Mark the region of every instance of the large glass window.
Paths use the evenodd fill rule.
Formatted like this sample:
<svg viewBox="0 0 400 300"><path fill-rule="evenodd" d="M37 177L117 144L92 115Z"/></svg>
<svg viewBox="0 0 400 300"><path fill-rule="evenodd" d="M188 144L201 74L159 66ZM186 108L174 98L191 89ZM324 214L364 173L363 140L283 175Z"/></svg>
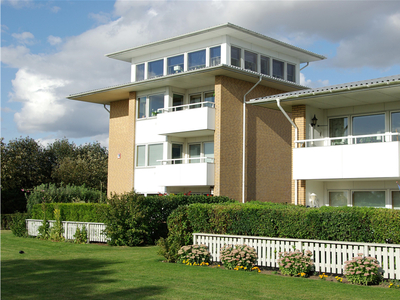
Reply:
<svg viewBox="0 0 400 300"><path fill-rule="evenodd" d="M204 102L210 102L214 103L215 101L215 93L213 92L208 92L204 94ZM210 103L205 103L204 106L207 107L211 107L214 106Z"/></svg>
<svg viewBox="0 0 400 300"><path fill-rule="evenodd" d="M167 74L172 74L182 72L184 69L184 55L181 55L173 57L167 59Z"/></svg>
<svg viewBox="0 0 400 300"><path fill-rule="evenodd" d="M375 114L377 115L354 116L352 119L352 133L354 136L359 135L368 135L385 133L385 114ZM377 137L368 137L356 138L354 139L355 143L364 143L381 142L383 139L382 135Z"/></svg>
<svg viewBox="0 0 400 300"><path fill-rule="evenodd" d="M148 166L152 166L159 165L161 164L161 162L157 160L163 160L163 144L154 144L148 146Z"/></svg>
<svg viewBox="0 0 400 300"><path fill-rule="evenodd" d="M348 135L348 118L346 117L340 117L342 118L337 118L329 119L329 137L331 138L340 137L344 137ZM335 140L331 140L331 145L341 145L348 144L348 140L346 139L333 139Z"/></svg>
<svg viewBox="0 0 400 300"><path fill-rule="evenodd" d="M201 94L197 94L195 95L191 95L190 98L190 104L196 103L200 103L201 101ZM201 104L197 104L199 105L190 105L189 107L190 109L199 108L201 107Z"/></svg>
<svg viewBox="0 0 400 300"><path fill-rule="evenodd" d="M137 153L136 162L136 166L140 167L141 166L145 166L145 145L139 145L141 146L137 146Z"/></svg>
<svg viewBox="0 0 400 300"><path fill-rule="evenodd" d="M210 65L212 66L216 66L221 64L221 47L219 46L217 47L210 48Z"/></svg>
<svg viewBox="0 0 400 300"><path fill-rule="evenodd" d="M392 191L392 204L394 209L400 209L400 191Z"/></svg>
<svg viewBox="0 0 400 300"><path fill-rule="evenodd" d="M141 118L145 118L146 116L146 97L142 97L138 99L138 116L139 120Z"/></svg>
<svg viewBox="0 0 400 300"><path fill-rule="evenodd" d="M241 67L241 49L233 46L231 46L231 64L232 66Z"/></svg>
<svg viewBox="0 0 400 300"><path fill-rule="evenodd" d="M245 51L245 69L251 70L257 72L257 55L256 53L248 52L250 51Z"/></svg>
<svg viewBox="0 0 400 300"><path fill-rule="evenodd" d="M347 206L348 202L347 196L347 192L345 191L335 191L333 192L329 192L329 200L330 206L338 207L343 206Z"/></svg>
<svg viewBox="0 0 400 300"><path fill-rule="evenodd" d="M172 164L182 164L183 150L183 145L181 144L172 144L172 159L177 159L174 161L172 161Z"/></svg>
<svg viewBox="0 0 400 300"><path fill-rule="evenodd" d="M162 58L161 60L150 62L148 64L148 79L163 75L163 65L164 63Z"/></svg>
<svg viewBox="0 0 400 300"><path fill-rule="evenodd" d="M189 163L200 163L201 148L201 144L193 144L189 145L189 159L190 157ZM200 159L195 159L198 158Z"/></svg>
<svg viewBox="0 0 400 300"><path fill-rule="evenodd" d="M194 52L188 54L188 69L191 70L205 67L206 61L206 50L202 50Z"/></svg>
<svg viewBox="0 0 400 300"><path fill-rule="evenodd" d="M164 107L164 95L160 94L162 95L157 95L149 96L149 110L150 116L156 116L157 114L157 110Z"/></svg>
<svg viewBox="0 0 400 300"><path fill-rule="evenodd" d="M183 105L183 101L184 97L183 95L175 94L173 94L173 104L174 108L176 106L181 106ZM183 109L183 107L178 107L174 110L178 111Z"/></svg>
<svg viewBox="0 0 400 300"><path fill-rule="evenodd" d="M287 64L287 80L293 82L295 82L295 65L289 64Z"/></svg>
<svg viewBox="0 0 400 300"><path fill-rule="evenodd" d="M276 60L273 60L273 77L280 78L280 79L284 79L284 62Z"/></svg>
<svg viewBox="0 0 400 300"><path fill-rule="evenodd" d="M394 133L400 133L400 112L395 112L391 113L391 132ZM395 141L400 141L399 136L393 136L392 140Z"/></svg>
<svg viewBox="0 0 400 300"><path fill-rule="evenodd" d="M204 156L206 157L205 161L211 163L215 162L214 161L214 142L205 142L204 145Z"/></svg>
<svg viewBox="0 0 400 300"><path fill-rule="evenodd" d="M266 75L270 75L270 59L269 57L261 56L261 73Z"/></svg>
<svg viewBox="0 0 400 300"><path fill-rule="evenodd" d="M144 64L139 64L141 65L136 65L136 81L144 80L145 66Z"/></svg>
<svg viewBox="0 0 400 300"><path fill-rule="evenodd" d="M371 207L384 208L385 208L385 191L354 191L353 194L353 206Z"/></svg>

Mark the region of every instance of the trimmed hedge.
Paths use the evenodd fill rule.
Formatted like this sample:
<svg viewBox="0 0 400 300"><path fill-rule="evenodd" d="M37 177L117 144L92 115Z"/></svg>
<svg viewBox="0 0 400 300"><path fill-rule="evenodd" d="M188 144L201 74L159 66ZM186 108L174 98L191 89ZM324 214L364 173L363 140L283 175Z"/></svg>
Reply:
<svg viewBox="0 0 400 300"><path fill-rule="evenodd" d="M54 210L57 206L60 210L61 214L61 219L64 221L91 222L96 222L103 223L106 221L105 216L108 209L108 204L88 203L45 203L34 205L31 211L31 219L43 219L44 217L43 207L45 208L46 218L48 220L55 220Z"/></svg>
<svg viewBox="0 0 400 300"><path fill-rule="evenodd" d="M22 213L24 214L19 213L15 213L13 214L1 214L1 229L4 230L11 230L11 228L13 221L14 218L21 215L26 219L27 218L29 218L29 214L27 213Z"/></svg>
<svg viewBox="0 0 400 300"><path fill-rule="evenodd" d="M353 242L388 243L400 244L400 211L396 210L358 207L333 207L307 208L300 206L278 204L249 202L245 204L195 204L182 208L179 212L172 214L168 220L170 235L185 235L172 237L171 240L182 240L186 242L190 238L186 235L196 232L219 234L262 236L287 238L345 241ZM179 230L173 230L173 225L184 221L186 227L191 229L190 233Z"/></svg>

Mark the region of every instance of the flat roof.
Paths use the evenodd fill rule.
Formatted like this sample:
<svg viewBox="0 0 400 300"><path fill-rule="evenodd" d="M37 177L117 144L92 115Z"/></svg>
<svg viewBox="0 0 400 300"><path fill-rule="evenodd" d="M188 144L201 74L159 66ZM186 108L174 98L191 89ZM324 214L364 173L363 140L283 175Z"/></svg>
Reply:
<svg viewBox="0 0 400 300"><path fill-rule="evenodd" d="M207 39L227 35L273 50L299 59L301 63L316 61L326 59L326 57L298 47L289 44L230 23L224 24L197 31L159 41L112 53L106 55L107 57L129 62L131 62L131 58L138 56L184 45L198 41L200 35L202 39Z"/></svg>
<svg viewBox="0 0 400 300"><path fill-rule="evenodd" d="M281 102L281 106L290 113L292 105L308 105L322 109L345 107L378 103L400 101L400 75L393 75L379 78L353 82L310 89L297 91L293 91L275 95L252 99L245 103L266 107L273 109L278 109L276 102L278 97Z"/></svg>
<svg viewBox="0 0 400 300"><path fill-rule="evenodd" d="M67 97L69 99L95 103L106 104L116 101L129 99L129 92L137 92L169 86L185 89L193 88L215 84L215 76L221 75L246 81L256 83L261 76L263 79L260 84L266 86L286 91L291 91L307 89L309 88L295 83L265 75L252 71L243 69L229 65L222 65L207 67L199 69L147 79L140 81L126 83L114 86L107 87L71 95Z"/></svg>

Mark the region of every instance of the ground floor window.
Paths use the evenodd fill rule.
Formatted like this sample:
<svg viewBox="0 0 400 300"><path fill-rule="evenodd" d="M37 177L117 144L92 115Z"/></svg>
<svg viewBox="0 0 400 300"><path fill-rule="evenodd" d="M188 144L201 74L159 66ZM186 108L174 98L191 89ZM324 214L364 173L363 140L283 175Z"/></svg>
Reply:
<svg viewBox="0 0 400 300"><path fill-rule="evenodd" d="M387 208L400 209L400 191L396 190L333 190L328 190L328 194L329 206L337 207L346 206L368 207L383 208Z"/></svg>
<svg viewBox="0 0 400 300"><path fill-rule="evenodd" d="M368 207L385 208L385 191L353 191L352 195L353 205L354 206Z"/></svg>
<svg viewBox="0 0 400 300"><path fill-rule="evenodd" d="M329 205L334 207L347 206L348 204L348 192L346 191L331 191L333 192L329 192Z"/></svg>
<svg viewBox="0 0 400 300"><path fill-rule="evenodd" d="M400 191L392 191L392 204L394 209L400 209Z"/></svg>

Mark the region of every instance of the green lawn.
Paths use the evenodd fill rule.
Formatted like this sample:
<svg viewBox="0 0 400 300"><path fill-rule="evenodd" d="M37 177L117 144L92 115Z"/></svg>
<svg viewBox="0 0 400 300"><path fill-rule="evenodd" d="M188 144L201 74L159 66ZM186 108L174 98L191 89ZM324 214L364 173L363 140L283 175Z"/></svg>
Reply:
<svg viewBox="0 0 400 300"><path fill-rule="evenodd" d="M300 278L293 278L274 275L267 275L254 272L239 272L207 267L191 267L180 264L170 264L161 262L162 258L156 254L158 247L114 247L98 245L77 245L63 242L58 243L28 238L18 238L13 236L10 231L1 231L1 299L167 299L314 299L400 299L400 290L377 287L366 287ZM21 249L25 254L18 254Z"/></svg>

